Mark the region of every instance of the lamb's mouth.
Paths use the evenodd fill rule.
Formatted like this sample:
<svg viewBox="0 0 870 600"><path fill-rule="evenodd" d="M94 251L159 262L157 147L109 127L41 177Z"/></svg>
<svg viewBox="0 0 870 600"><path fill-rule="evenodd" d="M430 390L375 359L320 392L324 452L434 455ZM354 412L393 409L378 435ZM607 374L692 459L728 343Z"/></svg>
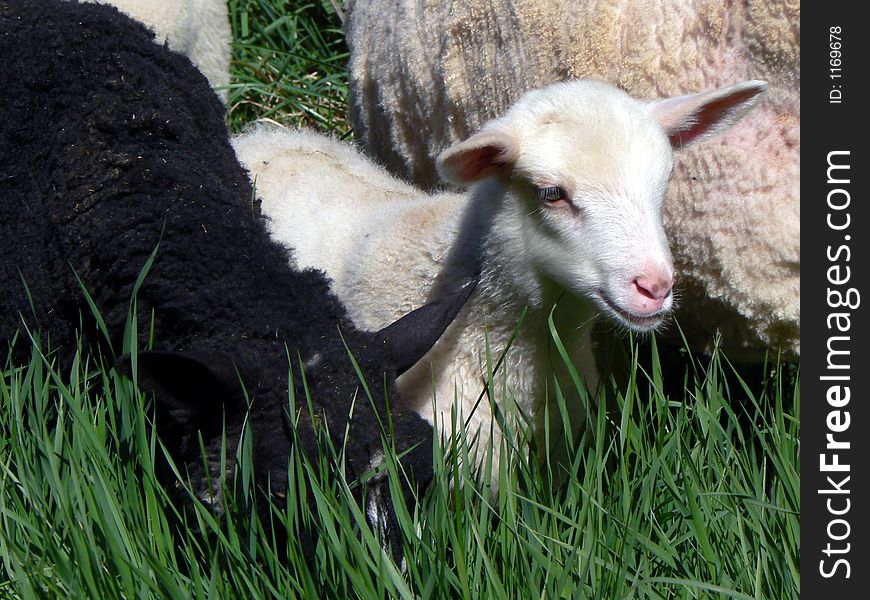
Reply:
<svg viewBox="0 0 870 600"><path fill-rule="evenodd" d="M669 310L661 310L655 313L648 315L640 315L624 309L620 307L614 302L602 291L598 291L597 295L599 299L617 318L636 330L644 332L650 331L659 325L668 314Z"/></svg>

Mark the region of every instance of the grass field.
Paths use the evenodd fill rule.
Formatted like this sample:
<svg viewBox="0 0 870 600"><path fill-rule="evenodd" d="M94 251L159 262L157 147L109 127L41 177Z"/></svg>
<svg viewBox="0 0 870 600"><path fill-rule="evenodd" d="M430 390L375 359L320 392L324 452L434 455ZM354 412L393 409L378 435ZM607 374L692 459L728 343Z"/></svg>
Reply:
<svg viewBox="0 0 870 600"><path fill-rule="evenodd" d="M352 483L320 476L325 458L307 466L308 478L292 470L288 505L297 507L284 514L246 515L252 487L247 449L241 445L237 477L225 484L239 500L236 509L216 516L191 497L188 511L179 510L155 479L154 464L163 452L149 425L150 403L96 357L84 355L73 367L58 373L36 351L26 364L0 363L0 598L529 598L795 598L799 597L800 501L800 370L772 359L768 369L736 369L718 352L710 359L684 357L676 367L649 341L636 348L628 380L611 383L608 409L588 405L587 427L570 441L570 464L557 465L530 459L523 444L504 448L498 495L487 489L488 475L470 472L462 459L468 447L460 435L455 445L436 442L436 478L417 508L409 512L396 495L406 559L404 571L384 550L349 497ZM229 1L236 40L228 120L233 131L256 118L316 127L348 137L346 53L338 19L331 2ZM286 545L263 534L261 520L283 520L292 532ZM294 531L313 526L320 532L313 552L303 556ZM306 469L303 457L290 457L289 463ZM665 380L685 380L675 391Z"/></svg>
<svg viewBox="0 0 870 600"><path fill-rule="evenodd" d="M346 66L348 55L340 20L329 0L294 1L266 0L229 0L230 16L234 34L233 80L229 94L228 124L235 132L252 120L261 118L292 126L304 126L331 132L343 137L350 132L347 116L348 91Z"/></svg>

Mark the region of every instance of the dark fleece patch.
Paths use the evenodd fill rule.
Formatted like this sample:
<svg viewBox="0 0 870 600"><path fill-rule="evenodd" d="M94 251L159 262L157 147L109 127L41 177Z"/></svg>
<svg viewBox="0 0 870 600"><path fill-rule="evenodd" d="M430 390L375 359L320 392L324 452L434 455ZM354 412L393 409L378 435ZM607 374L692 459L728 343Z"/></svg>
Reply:
<svg viewBox="0 0 870 600"><path fill-rule="evenodd" d="M269 239L247 176L229 144L222 104L190 61L153 42L153 34L112 7L55 0L0 0L0 277L0 348L8 347L18 331L13 357L29 357L30 342L21 338L21 323L38 328L62 366L69 362L79 328L88 344L108 357L119 350L135 280L159 241L155 262L138 294L139 342L143 348L154 316L155 350L168 354L140 364L166 413L157 420L175 423L175 449L193 474L202 470L194 441L200 415L223 411L235 420L246 413L239 375L250 395L255 467L261 483L286 481L287 453L288 358L322 355L306 375L319 421L327 421L336 447L347 446L349 477L360 476L381 443L379 422L389 421L384 391L394 400L390 417L399 451L416 446L406 459L406 468L424 484L431 476L431 427L415 414L403 411L396 402L394 353L402 340L392 340L387 352L382 335L355 331L321 272L292 270L287 250ZM360 386L338 331L355 354L375 396L375 408L360 396L347 440L343 440L352 400ZM80 290L76 274L92 295L107 325L111 340L103 339ZM310 421L305 410L299 420L299 439L307 453L318 452ZM197 377L216 377L205 395L170 380L197 373ZM296 398L304 398L300 372L295 372ZM455 314L440 316L448 322L428 328L439 335ZM241 421L230 423L231 433L238 431ZM173 363L172 352L187 357ZM190 357L203 365L191 368Z"/></svg>

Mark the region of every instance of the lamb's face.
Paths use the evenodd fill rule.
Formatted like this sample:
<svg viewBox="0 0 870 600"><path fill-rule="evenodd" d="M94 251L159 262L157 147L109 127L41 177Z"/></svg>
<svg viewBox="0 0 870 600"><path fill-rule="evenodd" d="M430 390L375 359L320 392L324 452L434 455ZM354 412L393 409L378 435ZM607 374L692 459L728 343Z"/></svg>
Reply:
<svg viewBox="0 0 870 600"><path fill-rule="evenodd" d="M514 248L536 272L551 279L566 290L593 301L607 316L637 331L648 331L658 326L673 307L674 267L662 224L662 206L673 165L672 148L707 135L738 119L753 106L765 86L762 82L749 82L712 92L645 104L604 83L582 80L552 85L526 94L505 116L486 125L482 131L440 155L438 165L443 178L462 185L489 178L487 192L503 197L502 207L507 217L494 226L495 235L507 238L501 246Z"/></svg>
<svg viewBox="0 0 870 600"><path fill-rule="evenodd" d="M509 194L522 208L517 217L526 220L524 245L536 270L574 294L590 299L616 321L641 332L657 327L673 306L674 267L662 224L661 209L672 166L672 150L666 135L642 104L620 93L592 93L580 111L576 107L576 92L566 85L557 97L547 99L548 109L530 111L514 134L520 149L510 178L504 183Z"/></svg>

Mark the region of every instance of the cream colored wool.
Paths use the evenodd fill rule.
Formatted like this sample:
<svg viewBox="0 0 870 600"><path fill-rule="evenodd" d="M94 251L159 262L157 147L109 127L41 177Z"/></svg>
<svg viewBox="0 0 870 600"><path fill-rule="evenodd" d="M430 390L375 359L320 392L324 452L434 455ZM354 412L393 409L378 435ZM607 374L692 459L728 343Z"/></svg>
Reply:
<svg viewBox="0 0 870 600"><path fill-rule="evenodd" d="M367 152L394 172L427 188L436 185L435 156L502 112L525 91L554 81L591 76L612 82L642 100L677 95L747 79L765 79L770 85L768 96L753 116L719 139L680 151L664 212L664 223L679 274L678 319L695 348L709 348L716 330L722 331L724 347L734 356L757 357L769 346L799 355L800 293L799 120L799 2L795 0L749 0L745 2L678 0L672 2L604 0L354 0L347 21L350 50L352 118L357 138Z"/></svg>
<svg viewBox="0 0 870 600"><path fill-rule="evenodd" d="M226 102L227 96L226 87L230 82L231 32L228 17L226 0L85 0L111 5L148 26L155 32L157 43L168 42L171 49L188 57L206 77L219 96Z"/></svg>

